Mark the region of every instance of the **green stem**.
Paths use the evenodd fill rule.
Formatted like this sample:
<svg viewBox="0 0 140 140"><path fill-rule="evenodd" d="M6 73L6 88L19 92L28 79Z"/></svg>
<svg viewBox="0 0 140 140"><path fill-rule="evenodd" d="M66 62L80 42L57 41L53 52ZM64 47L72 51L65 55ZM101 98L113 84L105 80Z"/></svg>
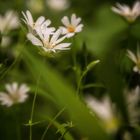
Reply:
<svg viewBox="0 0 140 140"><path fill-rule="evenodd" d="M89 71L98 63L101 61L97 60L95 61L93 61L90 63L88 65L82 73L78 82L77 91L76 92L77 94L75 95L79 95L80 90L83 78L85 77L88 72Z"/></svg>
<svg viewBox="0 0 140 140"><path fill-rule="evenodd" d="M63 109L59 111L56 115L51 121L46 128L41 138L41 140L45 140L44 139L48 130L52 124L53 121L57 119L57 117L59 117L65 109L64 107Z"/></svg>
<svg viewBox="0 0 140 140"><path fill-rule="evenodd" d="M82 72L82 74L78 82L78 83L76 94L77 92L76 96L77 94L78 96L81 88L82 81L84 77L87 73L87 69L86 71Z"/></svg>
<svg viewBox="0 0 140 140"><path fill-rule="evenodd" d="M40 73L37 81L36 88L33 100L31 112L29 123L29 128L30 126L29 130L30 128L30 134L29 132L30 136L29 134L29 139L32 140L32 130L33 118L35 105L37 95L38 87L40 79L41 75L40 77L41 74Z"/></svg>

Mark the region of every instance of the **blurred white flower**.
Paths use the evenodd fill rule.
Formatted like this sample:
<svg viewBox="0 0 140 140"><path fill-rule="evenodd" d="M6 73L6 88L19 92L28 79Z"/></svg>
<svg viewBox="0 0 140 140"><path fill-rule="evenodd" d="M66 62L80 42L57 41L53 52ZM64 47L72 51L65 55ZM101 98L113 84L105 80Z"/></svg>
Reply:
<svg viewBox="0 0 140 140"><path fill-rule="evenodd" d="M123 136L123 140L133 140L132 135L130 132L126 131Z"/></svg>
<svg viewBox="0 0 140 140"><path fill-rule="evenodd" d="M111 102L107 96L102 99L102 101L98 101L96 98L89 96L86 97L86 102L89 108L91 108L96 114L104 123L105 124L105 128L106 128L108 132L113 132L117 130L119 124L119 120L116 116L115 111Z"/></svg>
<svg viewBox="0 0 140 140"><path fill-rule="evenodd" d="M10 45L11 41L11 38L8 36L4 36L2 37L1 46L4 47L8 47L6 46Z"/></svg>
<svg viewBox="0 0 140 140"><path fill-rule="evenodd" d="M36 13L38 13L42 12L45 7L44 8L44 4L42 0L29 0L26 2L28 9L32 9L30 10Z"/></svg>
<svg viewBox="0 0 140 140"><path fill-rule="evenodd" d="M9 11L7 11L4 16L0 15L0 30L2 34L6 34L8 32L13 29L15 29L19 27L19 20L17 15L16 12L15 12L11 10Z"/></svg>
<svg viewBox="0 0 140 140"><path fill-rule="evenodd" d="M27 23L28 28L30 33L35 34L37 33L35 32L37 28L48 28L48 27L51 23L51 22L48 18L46 21L45 17L41 16L34 22L33 18L30 12L30 11L27 10L26 13L22 12L22 13L24 17L23 21L24 21L26 25ZM50 29L53 31L56 29L52 27Z"/></svg>
<svg viewBox="0 0 140 140"><path fill-rule="evenodd" d="M132 22L136 20L136 19L140 14L140 2L138 1L136 1L133 6L132 8L125 4L122 4L122 5L118 3L117 2L116 7L112 7L112 10L116 13L122 16L127 20L130 22Z"/></svg>
<svg viewBox="0 0 140 140"><path fill-rule="evenodd" d="M69 38L75 35L75 33L81 32L84 25L79 23L81 22L81 18L78 17L78 19L75 14L72 14L71 19L70 21L67 16L64 16L61 21L62 21L63 25L64 23L64 28L63 26L61 27L63 31L62 35L63 34L66 34L68 38Z"/></svg>
<svg viewBox="0 0 140 140"><path fill-rule="evenodd" d="M46 0L47 5L53 10L57 11L61 11L65 10L69 8L70 4L69 0Z"/></svg>
<svg viewBox="0 0 140 140"><path fill-rule="evenodd" d="M26 84L21 84L19 87L18 84L15 82L11 83L13 84L6 84L6 87L5 85L7 92L0 92L0 100L1 104L6 106L8 107L12 106L12 105L17 103L21 103L25 102L25 101L27 98L28 97L27 93L29 90L29 86L28 88Z"/></svg>
<svg viewBox="0 0 140 140"><path fill-rule="evenodd" d="M140 115L140 111L138 106L140 99L140 87L138 86L133 90L129 91L127 90L125 91L125 95L127 106L129 118L130 122L132 126L137 125L138 125L138 123Z"/></svg>
<svg viewBox="0 0 140 140"><path fill-rule="evenodd" d="M127 55L135 64L134 68L133 69L134 72L136 72L140 73L140 51L139 47L137 47L137 51L135 55L132 51L128 50L127 51Z"/></svg>
<svg viewBox="0 0 140 140"><path fill-rule="evenodd" d="M30 33L27 34L27 37L32 43L33 44L37 46L41 46L41 50L42 49L46 52L55 52L59 50L66 50L70 49L68 47L72 44L70 43L60 43L66 38L65 36L61 37L59 36L62 34L62 30L60 29L59 29L52 34L47 28L43 30L39 28L36 30L37 32L38 37L37 37L34 35Z"/></svg>

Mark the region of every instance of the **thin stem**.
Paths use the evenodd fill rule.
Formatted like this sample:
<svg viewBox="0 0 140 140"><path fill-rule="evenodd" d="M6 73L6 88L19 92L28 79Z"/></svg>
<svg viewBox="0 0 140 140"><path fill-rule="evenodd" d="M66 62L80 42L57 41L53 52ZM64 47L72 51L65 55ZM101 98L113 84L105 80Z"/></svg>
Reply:
<svg viewBox="0 0 140 140"><path fill-rule="evenodd" d="M59 111L56 115L51 121L46 128L41 138L41 140L44 140L46 134L48 130L52 124L53 121L57 119L57 116L58 118L65 109L64 107L63 109Z"/></svg>
<svg viewBox="0 0 140 140"><path fill-rule="evenodd" d="M57 140L62 140L65 135L69 130L71 128L67 128L67 130L62 134L64 135L60 135L62 136Z"/></svg>
<svg viewBox="0 0 140 140"><path fill-rule="evenodd" d="M79 95L79 94L81 87L82 81L87 72L88 71L84 71L83 73L82 71L82 74L78 82L77 91L76 92L77 94L75 95Z"/></svg>
<svg viewBox="0 0 140 140"><path fill-rule="evenodd" d="M80 91L82 81L84 77L85 77L88 72L89 71L98 63L101 61L97 60L95 61L93 61L90 63L88 65L82 73L78 82L77 90L76 94L77 93L78 96Z"/></svg>
<svg viewBox="0 0 140 140"><path fill-rule="evenodd" d="M37 81L36 88L33 100L31 112L29 123L30 129L29 127L30 131L29 139L32 140L32 130L33 118L35 105L37 95L38 87L41 75L40 73Z"/></svg>

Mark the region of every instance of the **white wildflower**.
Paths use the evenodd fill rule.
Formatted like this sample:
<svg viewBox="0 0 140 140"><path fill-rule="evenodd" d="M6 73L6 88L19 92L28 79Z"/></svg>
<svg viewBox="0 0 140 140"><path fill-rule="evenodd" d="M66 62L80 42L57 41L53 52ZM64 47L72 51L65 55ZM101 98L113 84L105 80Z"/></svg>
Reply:
<svg viewBox="0 0 140 140"><path fill-rule="evenodd" d="M135 21L140 14L140 2L138 1L136 1L133 6L132 8L125 4L122 4L122 5L118 3L117 2L116 7L112 7L112 10L116 13L122 16L127 20L130 22L131 22Z"/></svg>
<svg viewBox="0 0 140 140"><path fill-rule="evenodd" d="M123 140L133 140L132 135L130 132L126 131L123 136Z"/></svg>
<svg viewBox="0 0 140 140"><path fill-rule="evenodd" d="M39 28L36 30L37 32L38 37L37 37L34 35L30 33L28 33L27 37L32 43L33 44L37 46L40 46L42 50L43 49L46 52L55 52L59 50L65 50L69 49L68 47L72 44L70 43L60 43L66 38L65 36L61 37L59 36L62 34L62 30L60 29L59 29L52 34L49 30L48 32L48 29L41 31L43 30Z"/></svg>
<svg viewBox="0 0 140 140"><path fill-rule="evenodd" d="M11 42L11 38L7 35L10 31L19 27L19 19L16 12L15 12L11 10L8 11L4 14L6 15L0 15L0 31L2 35L2 40L0 45L3 47L4 47L8 46Z"/></svg>
<svg viewBox="0 0 140 140"><path fill-rule="evenodd" d="M65 10L69 8L70 4L69 0L46 0L47 5L53 10L57 11L61 11Z"/></svg>
<svg viewBox="0 0 140 140"><path fill-rule="evenodd" d="M29 31L29 32L34 34L37 32L35 32L37 28L45 28L43 27L47 28L48 28L48 27L51 23L51 22L48 18L46 21L45 17L41 16L35 21L34 21L32 16L30 12L30 11L27 10L26 13L22 12L22 13L24 17L23 22L24 20L25 24L27 24ZM52 32L56 29L52 27L50 29Z"/></svg>
<svg viewBox="0 0 140 140"><path fill-rule="evenodd" d="M128 91L126 89L125 94L127 106L129 117L130 122L132 126L137 125L139 120L140 114L139 107L138 109L138 104L140 100L140 88L138 85L134 90Z"/></svg>
<svg viewBox="0 0 140 140"><path fill-rule="evenodd" d="M14 11L10 10L11 11L7 11L4 16L0 15L0 30L2 34L6 34L8 32L13 29L15 29L19 27L19 20L17 15Z"/></svg>
<svg viewBox="0 0 140 140"><path fill-rule="evenodd" d="M63 31L63 34L66 34L68 38L69 38L75 35L75 33L81 32L83 27L83 24L80 24L81 20L82 19L78 17L78 19L75 14L72 14L71 19L70 21L67 16L64 16L61 21L62 21L63 25L64 23L64 28L63 26L61 27Z"/></svg>
<svg viewBox="0 0 140 140"><path fill-rule="evenodd" d="M26 2L28 9L32 9L30 10L34 12L34 13L38 13L42 12L45 7L44 8L44 4L42 0L30 0L26 1Z"/></svg>
<svg viewBox="0 0 140 140"><path fill-rule="evenodd" d="M8 47L6 46L10 45L11 41L11 38L8 36L4 36L2 37L1 46L4 47Z"/></svg>
<svg viewBox="0 0 140 140"><path fill-rule="evenodd" d="M128 50L127 51L128 54L127 54L130 59L135 63L135 65L133 69L134 72L136 72L140 73L140 51L139 47L137 47L137 51L135 55L132 51Z"/></svg>
<svg viewBox="0 0 140 140"><path fill-rule="evenodd" d="M5 85L7 92L0 92L0 100L1 104L6 106L8 107L13 106L11 105L18 103L22 103L26 101L24 100L26 100L28 96L27 93L29 90L29 89L26 84L21 84L19 87L18 84L15 82L11 84L6 84L6 87Z"/></svg>
<svg viewBox="0 0 140 140"><path fill-rule="evenodd" d="M117 130L119 122L119 120L120 119L116 118L116 116L113 106L112 108L112 104L110 100L109 101L109 97L105 96L107 97L104 97L102 101L99 101L93 97L89 96L87 97L86 98L86 102L89 108L91 108L102 121L103 121L108 132L113 132Z"/></svg>

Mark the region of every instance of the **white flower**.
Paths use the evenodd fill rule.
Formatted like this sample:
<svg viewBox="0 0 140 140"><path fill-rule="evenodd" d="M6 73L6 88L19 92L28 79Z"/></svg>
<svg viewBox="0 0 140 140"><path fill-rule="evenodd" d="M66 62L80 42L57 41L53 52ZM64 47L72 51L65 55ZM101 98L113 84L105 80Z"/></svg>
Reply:
<svg viewBox="0 0 140 140"><path fill-rule="evenodd" d="M6 46L10 45L11 41L11 38L8 36L2 36L1 46L4 47L8 47Z"/></svg>
<svg viewBox="0 0 140 140"><path fill-rule="evenodd" d="M69 8L70 4L68 0L46 0L47 5L52 9L57 11L61 11L65 10Z"/></svg>
<svg viewBox="0 0 140 140"><path fill-rule="evenodd" d="M78 19L75 14L72 14L71 19L70 21L67 16L65 16L61 19L63 20L61 20L65 27L61 26L63 27L61 27L63 31L63 34L66 34L68 38L74 36L75 34L76 33L81 32L83 27L83 24L80 24L81 20L82 19L78 17Z"/></svg>
<svg viewBox="0 0 140 140"><path fill-rule="evenodd" d="M126 131L125 133L124 131L123 138L122 140L133 140L132 135L129 131Z"/></svg>
<svg viewBox="0 0 140 140"><path fill-rule="evenodd" d="M59 29L52 34L49 30L48 32L48 29L46 29L42 31L43 30L39 28L35 31L37 31L38 38L34 35L30 33L28 33L27 37L32 43L33 44L37 46L41 46L41 50L42 49L46 52L55 52L59 50L65 50L69 49L68 47L72 44L70 43L61 43L65 38L65 36L61 37L59 36L62 34L62 30L60 29Z"/></svg>
<svg viewBox="0 0 140 140"><path fill-rule="evenodd" d="M30 0L26 1L26 2L28 9L32 9L30 10L36 13L41 13L45 7L44 8L44 4L42 0Z"/></svg>
<svg viewBox="0 0 140 140"><path fill-rule="evenodd" d="M26 100L28 96L27 93L29 90L29 89L25 84L21 84L19 87L18 84L15 82L11 84L6 84L6 87L5 85L7 92L8 93L4 92L0 92L0 100L1 104L6 106L8 107L13 106L11 105L18 103L22 103L26 101L24 100Z"/></svg>
<svg viewBox="0 0 140 140"><path fill-rule="evenodd" d="M102 99L102 101L99 101L93 97L89 96L86 97L86 102L89 108L91 108L96 114L104 123L107 130L108 131L110 132L111 131L113 132L117 130L119 122L119 120L120 119L116 118L114 108L113 109L112 104L111 102L107 96Z"/></svg>
<svg viewBox="0 0 140 140"><path fill-rule="evenodd" d="M138 107L138 106L140 99L140 87L138 86L133 90L129 91L127 90L125 91L125 95L127 106L129 117L131 125L133 125L133 126L138 124L139 119L140 115L140 111Z"/></svg>
<svg viewBox="0 0 140 140"><path fill-rule="evenodd" d="M19 27L19 20L17 15L14 11L10 10L11 11L7 11L4 16L0 15L0 32L1 30L2 34L6 34L7 32L13 29L15 29Z"/></svg>
<svg viewBox="0 0 140 140"><path fill-rule="evenodd" d="M127 55L135 64L134 68L133 69L134 72L136 72L140 73L140 50L138 46L137 48L137 52L135 55L132 51L128 50L127 51L128 54Z"/></svg>
<svg viewBox="0 0 140 140"><path fill-rule="evenodd" d="M112 7L112 10L116 13L122 16L128 20L130 22L132 22L136 20L136 19L140 14L140 3L138 0L137 3L136 1L131 9L128 5L122 4L124 5L122 5L118 3L117 2L116 7Z"/></svg>
<svg viewBox="0 0 140 140"><path fill-rule="evenodd" d="M27 24L29 31L29 32L34 34L37 32L35 32L37 28L45 28L43 27L47 28L48 28L48 27L51 23L51 21L49 19L45 20L45 17L41 16L35 21L34 21L32 16L30 12L30 11L27 10L26 13L22 12L22 13L24 17L23 22L24 20L25 24ZM56 29L52 27L52 28L49 29L51 30L52 32Z"/></svg>

